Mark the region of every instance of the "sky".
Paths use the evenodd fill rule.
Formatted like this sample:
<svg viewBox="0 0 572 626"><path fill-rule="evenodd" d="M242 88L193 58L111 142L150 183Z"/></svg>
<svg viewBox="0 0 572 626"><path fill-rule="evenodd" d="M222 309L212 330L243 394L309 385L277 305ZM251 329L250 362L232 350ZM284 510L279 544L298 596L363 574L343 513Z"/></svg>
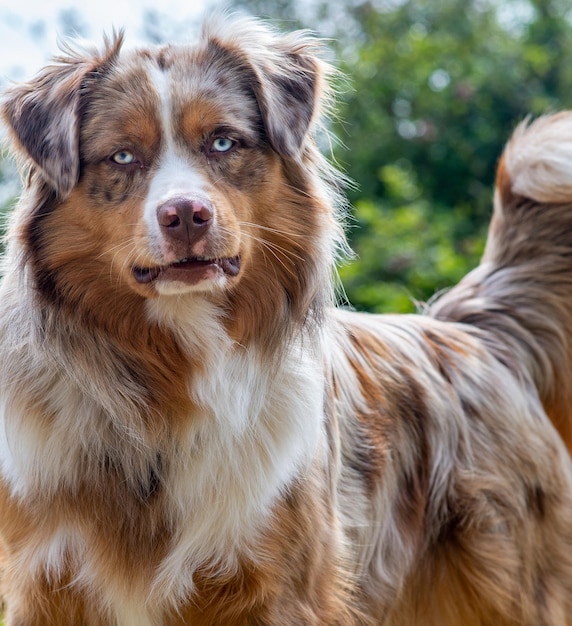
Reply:
<svg viewBox="0 0 572 626"><path fill-rule="evenodd" d="M97 42L101 41L103 32L111 32L113 28L125 28L127 44L136 44L148 40L145 34L144 19L145 12L153 12L154 19L147 22L147 26L165 35L181 39L186 31L192 31L204 11L216 3L212 0L134 0L91 0L85 3L72 0L0 0L0 86L4 86L9 82L29 79L54 55L58 53L58 40L67 35L62 16L68 14L68 20L78 25L84 38Z"/></svg>

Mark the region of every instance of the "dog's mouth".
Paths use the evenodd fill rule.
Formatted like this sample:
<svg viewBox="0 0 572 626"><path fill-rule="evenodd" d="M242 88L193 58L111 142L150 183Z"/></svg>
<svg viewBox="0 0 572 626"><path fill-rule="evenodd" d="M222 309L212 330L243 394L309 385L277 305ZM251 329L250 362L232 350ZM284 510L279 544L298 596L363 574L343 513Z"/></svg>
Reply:
<svg viewBox="0 0 572 626"><path fill-rule="evenodd" d="M236 277L240 273L241 261L240 256L226 258L188 257L168 265L145 268L139 267L133 267L133 275L136 281L141 284L148 284L157 280L182 282L189 285L193 285L205 280L211 280L222 274L231 277Z"/></svg>

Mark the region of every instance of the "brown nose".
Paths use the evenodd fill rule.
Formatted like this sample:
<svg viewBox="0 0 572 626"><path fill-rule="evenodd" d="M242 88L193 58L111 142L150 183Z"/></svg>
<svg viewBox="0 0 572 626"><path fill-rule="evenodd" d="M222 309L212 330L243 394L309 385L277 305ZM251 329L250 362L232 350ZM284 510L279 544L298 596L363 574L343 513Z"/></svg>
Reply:
<svg viewBox="0 0 572 626"><path fill-rule="evenodd" d="M185 243L192 244L206 233L213 221L213 208L208 200L179 197L170 200L160 205L157 210L157 217L161 230L166 237Z"/></svg>

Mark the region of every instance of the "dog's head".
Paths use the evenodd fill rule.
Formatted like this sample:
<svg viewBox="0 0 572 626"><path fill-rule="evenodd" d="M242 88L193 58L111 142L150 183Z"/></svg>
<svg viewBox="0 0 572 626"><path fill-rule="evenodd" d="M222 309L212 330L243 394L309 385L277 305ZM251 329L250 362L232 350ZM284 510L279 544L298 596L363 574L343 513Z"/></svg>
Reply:
<svg viewBox="0 0 572 626"><path fill-rule="evenodd" d="M145 298L197 292L255 299L279 300L290 305L313 284L310 275L326 262L336 227L320 170L324 162L315 147L312 131L325 103L327 65L316 57L316 42L304 34L281 35L252 19L233 19L218 15L207 21L198 43L123 51L121 35L113 37L101 51L72 51L44 70L30 83L11 88L2 106L15 146L31 168L29 199L23 205L18 234L33 265L39 289L52 297L71 298L81 284L109 282L109 286L125 288Z"/></svg>

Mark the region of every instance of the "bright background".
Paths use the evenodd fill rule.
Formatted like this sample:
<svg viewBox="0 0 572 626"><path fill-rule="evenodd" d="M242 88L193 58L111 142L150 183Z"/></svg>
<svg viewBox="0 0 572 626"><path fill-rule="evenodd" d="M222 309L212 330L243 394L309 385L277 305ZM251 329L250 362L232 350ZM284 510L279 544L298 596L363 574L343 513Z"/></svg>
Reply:
<svg viewBox="0 0 572 626"><path fill-rule="evenodd" d="M140 43L154 37L166 38L173 35L178 36L192 28L200 15L208 5L208 0L116 0L95 0L81 4L63 0L13 0L10 4L0 3L0 80L13 79L21 80L28 77L58 51L57 39L76 33L82 37L99 41L103 32L110 32L114 28L126 28L127 42Z"/></svg>

